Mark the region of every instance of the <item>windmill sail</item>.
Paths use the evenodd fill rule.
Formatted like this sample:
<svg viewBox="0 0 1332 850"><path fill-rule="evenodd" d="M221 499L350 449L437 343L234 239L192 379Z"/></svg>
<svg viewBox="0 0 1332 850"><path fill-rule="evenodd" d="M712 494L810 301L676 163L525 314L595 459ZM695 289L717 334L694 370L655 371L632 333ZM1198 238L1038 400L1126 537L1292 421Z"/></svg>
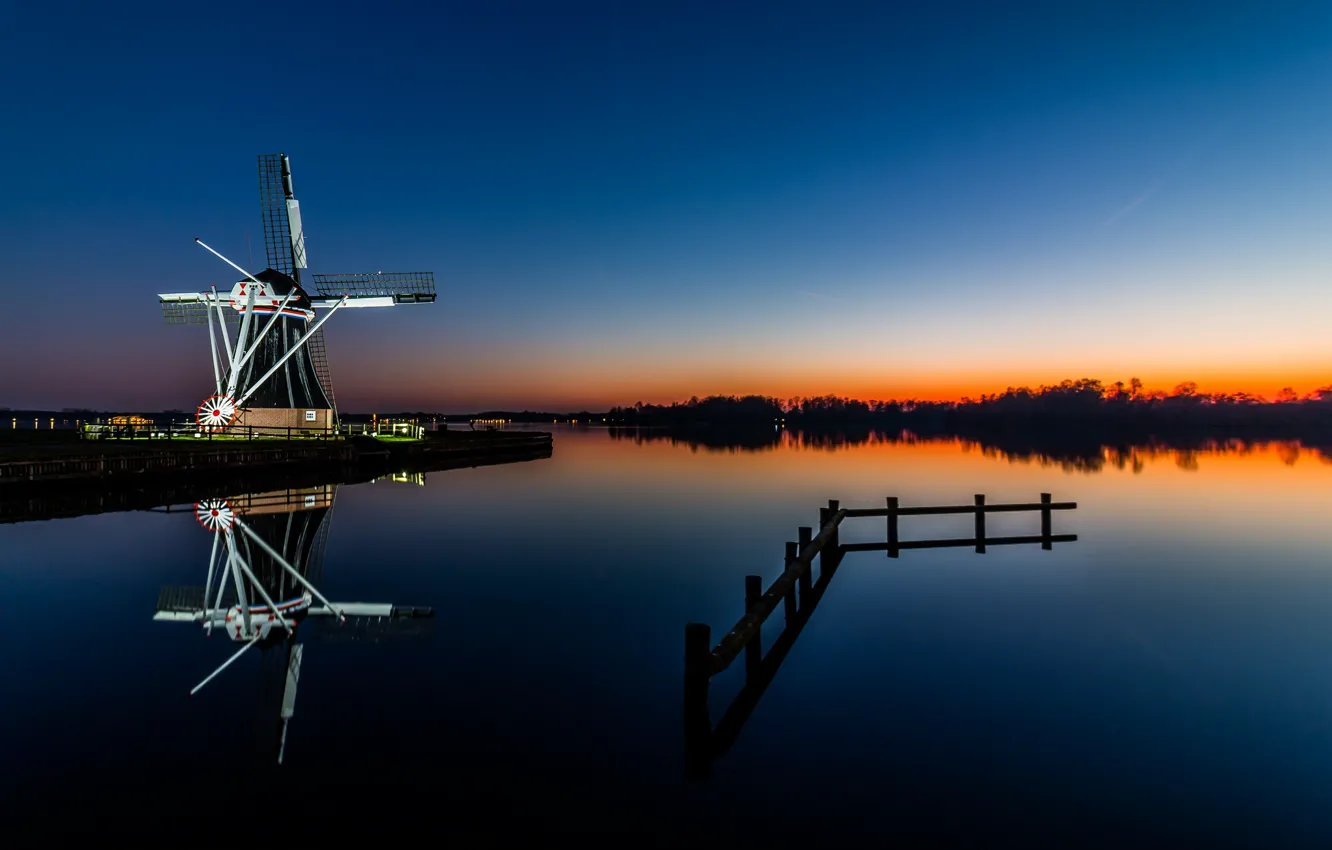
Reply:
<svg viewBox="0 0 1332 850"><path fill-rule="evenodd" d="M299 290L292 306L311 308L309 296L301 286L301 271L307 264L304 239L298 203L294 197L289 159L285 154L263 154L257 158L265 249L269 268L255 277L271 285L277 295L285 296L294 287ZM321 380L321 371L327 376L327 363L320 365L307 347L302 347L285 362L280 370L251 396L248 403L251 408L280 408L333 409L332 391ZM259 349L246 365L242 385L265 373L294 347L308 329L308 322L302 318L282 316L272 331L264 338ZM248 346L254 339L239 341L242 347Z"/></svg>
<svg viewBox="0 0 1332 850"><path fill-rule="evenodd" d="M158 296L163 315L164 323L168 325L204 325L210 321L210 311L213 316L220 316L227 325L239 325L241 321L241 314L233 310L217 311L211 305L217 303L210 300L207 293L180 293Z"/></svg>
<svg viewBox="0 0 1332 850"><path fill-rule="evenodd" d="M394 304L433 303L436 298L433 272L405 272L379 273L332 274L313 274L314 283L319 295L324 298L379 299L390 298Z"/></svg>
<svg viewBox="0 0 1332 850"><path fill-rule="evenodd" d="M291 203L295 203L292 187L289 160L285 154L264 154L258 156L259 180L264 238L268 267L299 280L295 258L295 246L299 243L301 256L300 268L305 268L304 243L303 234L294 239L300 228L299 207L294 224L290 215Z"/></svg>
<svg viewBox="0 0 1332 850"><path fill-rule="evenodd" d="M337 404L332 385L323 333L323 329L319 328L311 337L306 345L312 365L319 383L323 389L333 411L335 419L337 415Z"/></svg>

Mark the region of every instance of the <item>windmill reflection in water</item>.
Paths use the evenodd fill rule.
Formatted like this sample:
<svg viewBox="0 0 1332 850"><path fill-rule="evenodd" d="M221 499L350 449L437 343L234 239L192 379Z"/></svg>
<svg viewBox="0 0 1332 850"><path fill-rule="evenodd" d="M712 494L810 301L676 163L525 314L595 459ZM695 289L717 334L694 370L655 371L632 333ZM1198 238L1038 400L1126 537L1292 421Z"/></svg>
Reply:
<svg viewBox="0 0 1332 850"><path fill-rule="evenodd" d="M254 647L281 661L280 669L265 663L265 671L281 671L282 689L277 760L283 762L288 724L293 715L304 647L313 629L320 633L377 636L420 633L433 612L430 608L397 606L390 603L332 602L315 585L321 578L323 557L337 484L200 501L192 507L197 521L213 537L204 587L163 587L154 620L199 624L208 636L219 630L240 647L188 692L194 695Z"/></svg>

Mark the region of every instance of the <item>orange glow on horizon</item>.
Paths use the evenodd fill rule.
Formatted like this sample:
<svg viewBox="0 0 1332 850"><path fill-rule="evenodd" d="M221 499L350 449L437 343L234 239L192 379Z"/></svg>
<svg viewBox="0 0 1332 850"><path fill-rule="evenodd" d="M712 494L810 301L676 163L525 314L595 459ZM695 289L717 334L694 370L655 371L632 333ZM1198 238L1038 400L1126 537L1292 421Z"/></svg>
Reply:
<svg viewBox="0 0 1332 850"><path fill-rule="evenodd" d="M1111 379L1099 378L1108 390L1120 379L1127 385L1132 376L1143 380L1143 393L1159 391L1171 393L1179 384L1192 381L1197 384L1198 393L1223 394L1246 393L1272 401L1285 388L1289 387L1302 397L1332 383L1332 374L1324 373L1287 376L1202 376L1188 377L1137 375ZM988 381L969 381L946 384L907 384L900 390L887 390L881 385L866 384L848 385L844 391L835 391L831 394L866 400L874 399L911 398L930 401L960 401L965 398L978 399L984 395L1002 393L1010 387L1028 387L1035 389L1043 384L1054 385L1065 379L1098 378L1094 375L1070 375L1065 378L996 383Z"/></svg>
<svg viewBox="0 0 1332 850"><path fill-rule="evenodd" d="M1074 363L1039 369L996 363L966 369L944 364L933 366L916 362L899 369L849 359L846 364L779 359L763 363L680 363L664 352L660 359L642 362L640 357L574 359L544 358L526 351L506 353L459 369L447 368L412 370L382 368L376 361L334 363L349 409L396 409L543 410L554 411L599 410L642 403L663 405L716 395L760 395L785 400L795 397L831 395L863 400L917 399L931 401L956 401L1004 392L1008 387L1053 385L1067 379L1098 378L1106 387L1138 377L1147 391L1172 392L1180 383L1195 382L1202 393L1248 393L1271 401L1287 386L1302 397L1332 383L1332 368L1308 364L1262 362L1249 367L1231 365L1197 369L1181 363L1150 370Z"/></svg>

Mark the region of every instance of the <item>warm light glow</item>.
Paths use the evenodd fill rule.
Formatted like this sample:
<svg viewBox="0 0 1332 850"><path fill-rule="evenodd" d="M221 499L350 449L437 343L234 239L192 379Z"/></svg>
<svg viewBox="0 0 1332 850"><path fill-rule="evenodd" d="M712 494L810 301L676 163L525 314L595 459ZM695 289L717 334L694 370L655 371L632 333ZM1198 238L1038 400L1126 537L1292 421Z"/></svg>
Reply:
<svg viewBox="0 0 1332 850"><path fill-rule="evenodd" d="M1249 366L1232 357L1232 367L1134 363L1129 356L1092 363L1070 356L1059 366L1027 362L1000 349L986 355L968 355L963 362L941 356L927 363L864 362L814 351L806 362L774 358L751 364L747 354L703 365L656 357L649 351L618 350L613 357L585 358L574 354L525 352L523 358L476 362L467 373L431 370L407 373L386 364L339 361L336 350L330 353L339 382L339 395L355 406L454 409L600 410L636 404L668 404L711 395L764 395L785 401L793 397L831 395L866 400L956 401L1001 393L1010 387L1054 385L1066 379L1093 378L1108 386L1137 376L1147 391L1171 392L1180 383L1195 381L1200 393L1246 393L1272 401L1287 386L1301 398L1332 383L1332 371L1314 351L1307 360Z"/></svg>

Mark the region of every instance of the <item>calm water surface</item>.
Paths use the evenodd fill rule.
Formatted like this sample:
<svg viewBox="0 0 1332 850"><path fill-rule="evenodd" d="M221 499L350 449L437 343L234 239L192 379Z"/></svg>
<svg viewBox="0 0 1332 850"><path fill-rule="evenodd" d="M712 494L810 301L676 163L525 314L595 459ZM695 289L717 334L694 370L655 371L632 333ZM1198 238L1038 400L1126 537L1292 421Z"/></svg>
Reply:
<svg viewBox="0 0 1332 850"><path fill-rule="evenodd" d="M0 527L0 782L6 819L83 813L103 820L184 817L206 832L268 814L305 816L314 835L362 815L442 830L617 829L709 835L738 830L779 834L918 836L942 844L969 838L1074 844L1324 846L1332 839L1332 572L1329 554L1332 467L1311 453L1276 445L1240 453L1148 454L1092 472L995 457L950 442L721 452L667 441L612 440L604 431L559 430L550 460L427 474L423 483L385 481L338 488L318 587L335 600L434 606L429 633L368 642L302 626L303 663L282 766L273 756L283 669L253 650L192 698L186 692L239 646L190 624L153 621L160 587L203 584L212 538L188 512L112 514ZM879 507L890 494L907 504L1032 501L1043 491L1080 506L1055 517L1055 530L1080 536L1047 552L1036 547L849 554L747 725L704 782L685 780L682 712L683 632L688 621L709 623L716 639L743 614L743 576L777 577L784 547L830 497L849 507ZM970 535L970 517L903 518L902 539ZM714 679L710 702L715 721L744 683L741 663ZM991 515L989 534L1035 534L1036 514ZM847 519L842 542L883 540L882 519Z"/></svg>

